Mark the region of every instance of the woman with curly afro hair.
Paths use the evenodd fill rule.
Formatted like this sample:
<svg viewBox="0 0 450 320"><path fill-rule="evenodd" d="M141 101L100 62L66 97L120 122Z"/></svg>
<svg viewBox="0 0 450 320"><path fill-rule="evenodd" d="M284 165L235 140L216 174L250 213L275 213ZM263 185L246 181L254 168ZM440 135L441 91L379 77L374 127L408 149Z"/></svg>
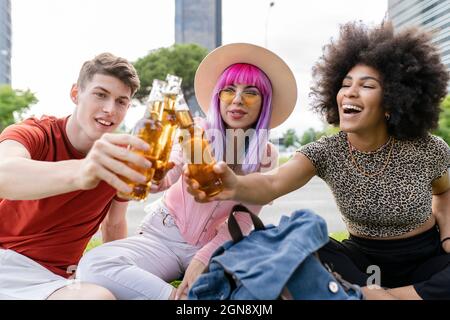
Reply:
<svg viewBox="0 0 450 320"><path fill-rule="evenodd" d="M301 147L287 163L273 172L243 176L236 176L222 164L217 164L215 169L222 177L225 188L219 195L209 199L197 189L196 182L188 178L190 192L200 201L233 199L247 203L264 204L303 186L315 175L323 179L331 189L350 235L349 239L339 242L331 239L319 252L320 259L346 280L362 287L362 292L367 299L450 299L450 185L448 171L450 164L450 148L442 139L429 133L438 125L439 105L445 96L449 75L441 61L439 53L428 34L416 28L395 32L390 22L371 28L361 23L353 22L342 25L339 39L325 46L323 55L313 68L314 83L312 88L313 108L326 117L327 122L340 127L340 132Z"/></svg>

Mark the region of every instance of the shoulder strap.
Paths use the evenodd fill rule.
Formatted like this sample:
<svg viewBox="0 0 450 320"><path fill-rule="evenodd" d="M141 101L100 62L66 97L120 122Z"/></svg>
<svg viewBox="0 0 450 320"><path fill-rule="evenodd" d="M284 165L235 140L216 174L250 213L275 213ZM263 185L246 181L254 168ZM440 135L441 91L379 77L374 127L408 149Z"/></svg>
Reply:
<svg viewBox="0 0 450 320"><path fill-rule="evenodd" d="M265 228L264 224L257 215L253 213L247 208L241 204L238 204L233 207L229 215L228 222L228 228L231 236L234 242L236 243L243 239L243 234L237 221L234 215L235 212L245 212L249 214L255 228L255 230L264 230Z"/></svg>

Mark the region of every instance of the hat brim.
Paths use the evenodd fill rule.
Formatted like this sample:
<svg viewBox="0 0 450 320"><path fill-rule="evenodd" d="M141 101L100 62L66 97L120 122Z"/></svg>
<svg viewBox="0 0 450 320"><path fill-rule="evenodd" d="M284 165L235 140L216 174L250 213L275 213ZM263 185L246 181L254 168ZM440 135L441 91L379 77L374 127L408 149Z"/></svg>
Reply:
<svg viewBox="0 0 450 320"><path fill-rule="evenodd" d="M234 43L218 47L207 55L200 64L196 72L194 83L195 94L198 102L203 111L207 113L210 106L213 91L218 79L225 69L231 65L237 63L244 63L251 64L261 69L268 77L272 86L272 110L271 115L270 128L275 128L284 122L292 112L296 104L297 98L297 85L294 75L289 67L279 56L267 49L256 45L245 43Z"/></svg>

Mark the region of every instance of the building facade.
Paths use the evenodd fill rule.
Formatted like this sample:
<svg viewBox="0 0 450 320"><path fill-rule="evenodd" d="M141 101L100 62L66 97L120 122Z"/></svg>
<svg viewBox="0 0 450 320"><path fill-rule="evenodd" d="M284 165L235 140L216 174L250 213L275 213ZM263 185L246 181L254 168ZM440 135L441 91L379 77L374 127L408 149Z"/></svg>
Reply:
<svg viewBox="0 0 450 320"><path fill-rule="evenodd" d="M175 43L196 43L206 48L211 51L222 44L222 0L175 0Z"/></svg>
<svg viewBox="0 0 450 320"><path fill-rule="evenodd" d="M222 45L222 0L175 0L175 43L194 43L206 48L210 51ZM205 116L194 95L188 102L192 113L196 116Z"/></svg>
<svg viewBox="0 0 450 320"><path fill-rule="evenodd" d="M0 0L0 84L11 84L11 4L10 0Z"/></svg>
<svg viewBox="0 0 450 320"><path fill-rule="evenodd" d="M419 26L434 32L433 41L440 49L443 61L450 73L450 0L388 0L388 15L393 24L395 29L400 29L409 26ZM448 88L448 92L450 92L450 82Z"/></svg>

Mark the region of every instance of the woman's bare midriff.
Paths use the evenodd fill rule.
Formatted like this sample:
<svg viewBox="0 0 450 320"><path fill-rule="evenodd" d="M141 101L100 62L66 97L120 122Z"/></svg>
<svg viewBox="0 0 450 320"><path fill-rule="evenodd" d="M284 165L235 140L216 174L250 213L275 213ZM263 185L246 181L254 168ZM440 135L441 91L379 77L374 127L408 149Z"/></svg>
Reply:
<svg viewBox="0 0 450 320"><path fill-rule="evenodd" d="M427 231L433 227L434 227L436 223L436 219L432 214L429 219L423 224L419 227L405 234L399 235L401 236L389 237L382 237L384 238L376 237L370 237L363 235L361 235L356 232L355 232L349 228L348 230L350 234L351 234L357 237L376 240L389 240L404 239L409 238Z"/></svg>

